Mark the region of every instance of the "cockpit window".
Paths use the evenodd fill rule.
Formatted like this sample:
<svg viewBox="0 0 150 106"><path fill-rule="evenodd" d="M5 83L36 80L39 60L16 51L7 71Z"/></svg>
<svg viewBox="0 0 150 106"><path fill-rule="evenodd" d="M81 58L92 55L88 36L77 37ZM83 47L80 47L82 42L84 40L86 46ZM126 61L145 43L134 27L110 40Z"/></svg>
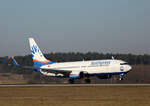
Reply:
<svg viewBox="0 0 150 106"><path fill-rule="evenodd" d="M128 65L128 63L120 63L120 65Z"/></svg>

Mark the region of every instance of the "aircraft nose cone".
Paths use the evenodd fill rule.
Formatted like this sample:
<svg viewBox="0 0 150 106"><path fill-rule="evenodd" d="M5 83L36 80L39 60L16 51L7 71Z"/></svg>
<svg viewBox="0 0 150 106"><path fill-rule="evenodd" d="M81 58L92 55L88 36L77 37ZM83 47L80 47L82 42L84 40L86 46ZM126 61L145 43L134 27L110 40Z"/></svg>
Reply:
<svg viewBox="0 0 150 106"><path fill-rule="evenodd" d="M132 70L132 66L128 65L127 69L129 70L127 71L131 71Z"/></svg>

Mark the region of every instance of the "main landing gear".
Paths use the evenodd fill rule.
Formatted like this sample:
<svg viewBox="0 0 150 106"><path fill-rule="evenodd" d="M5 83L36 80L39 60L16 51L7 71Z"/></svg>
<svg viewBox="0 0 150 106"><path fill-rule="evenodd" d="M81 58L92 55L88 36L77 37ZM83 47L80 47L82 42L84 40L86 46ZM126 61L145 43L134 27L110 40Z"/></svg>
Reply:
<svg viewBox="0 0 150 106"><path fill-rule="evenodd" d="M90 84L91 82L91 81L88 77L86 80L85 78L85 83Z"/></svg>
<svg viewBox="0 0 150 106"><path fill-rule="evenodd" d="M75 83L75 79L70 79L68 80L69 84L74 84ZM90 84L91 82L92 81L88 78L84 80L86 84Z"/></svg>
<svg viewBox="0 0 150 106"><path fill-rule="evenodd" d="M67 81L71 84L74 84L74 79L70 79Z"/></svg>

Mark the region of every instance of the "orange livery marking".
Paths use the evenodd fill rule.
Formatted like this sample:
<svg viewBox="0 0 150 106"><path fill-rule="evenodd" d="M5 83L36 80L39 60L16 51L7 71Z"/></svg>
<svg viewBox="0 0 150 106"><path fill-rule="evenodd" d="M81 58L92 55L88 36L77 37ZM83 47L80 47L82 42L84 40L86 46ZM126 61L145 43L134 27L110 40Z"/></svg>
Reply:
<svg viewBox="0 0 150 106"><path fill-rule="evenodd" d="M46 63L51 62L50 60L41 61L36 59L33 59L34 62Z"/></svg>

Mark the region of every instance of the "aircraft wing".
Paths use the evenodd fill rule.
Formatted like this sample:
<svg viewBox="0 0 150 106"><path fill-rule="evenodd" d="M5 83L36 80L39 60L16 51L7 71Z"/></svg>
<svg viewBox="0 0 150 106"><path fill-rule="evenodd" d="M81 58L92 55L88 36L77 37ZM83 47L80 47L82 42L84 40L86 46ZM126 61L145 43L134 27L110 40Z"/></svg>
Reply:
<svg viewBox="0 0 150 106"><path fill-rule="evenodd" d="M61 70L51 69L42 69L43 72L51 73L58 74L62 74L66 76L68 76L72 71Z"/></svg>

